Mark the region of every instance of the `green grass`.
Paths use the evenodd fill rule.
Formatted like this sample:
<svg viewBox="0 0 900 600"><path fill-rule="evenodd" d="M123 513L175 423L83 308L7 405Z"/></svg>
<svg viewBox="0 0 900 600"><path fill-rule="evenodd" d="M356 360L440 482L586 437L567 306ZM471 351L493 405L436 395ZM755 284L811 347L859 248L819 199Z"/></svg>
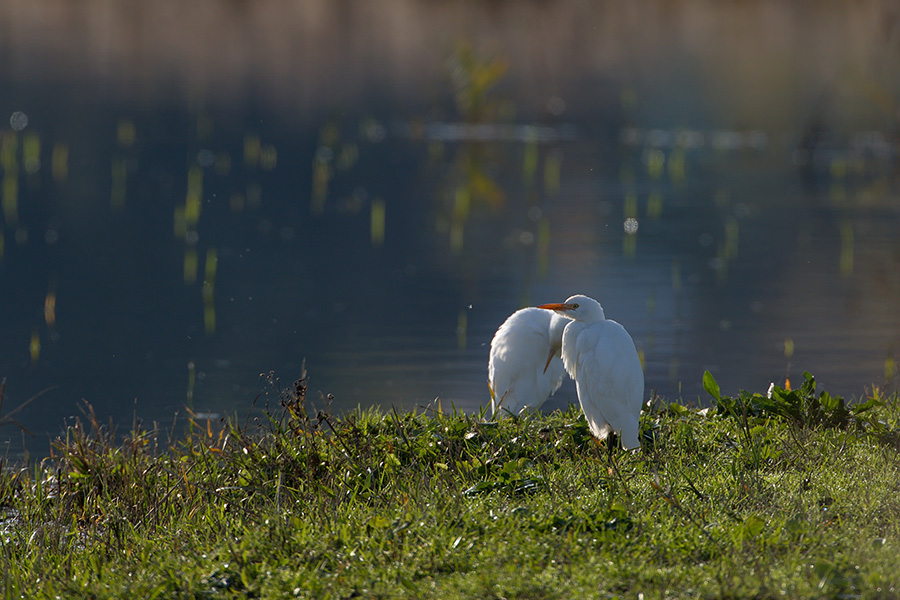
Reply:
<svg viewBox="0 0 900 600"><path fill-rule="evenodd" d="M900 400L875 393L865 404L850 405L817 390L810 376L800 390L724 397L710 375L704 384L716 400L709 412L656 401L642 414L643 451L631 454L594 443L578 410L493 423L465 414L356 411L339 418L307 410L304 381L273 393L279 402L253 420L195 424L176 442L157 431L135 431L121 439L90 413L53 447L53 456L39 465L3 470L0 479L0 589L3 597L181 598L286 597L654 598L899 597L900 588Z"/></svg>

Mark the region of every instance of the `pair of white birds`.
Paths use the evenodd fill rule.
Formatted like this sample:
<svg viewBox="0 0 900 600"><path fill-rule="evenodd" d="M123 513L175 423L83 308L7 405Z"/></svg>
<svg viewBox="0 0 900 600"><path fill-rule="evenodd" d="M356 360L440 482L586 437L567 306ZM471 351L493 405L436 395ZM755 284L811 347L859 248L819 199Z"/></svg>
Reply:
<svg viewBox="0 0 900 600"><path fill-rule="evenodd" d="M592 434L602 441L612 432L617 433L626 449L639 448L639 417L643 401L644 383L643 371L633 340L621 324L606 318L601 305L595 300L583 295L574 295L563 302L522 309L511 315L499 328L492 341L488 368L492 415L517 414L527 409L537 410L548 397L560 387L566 372L576 381L578 399Z"/></svg>

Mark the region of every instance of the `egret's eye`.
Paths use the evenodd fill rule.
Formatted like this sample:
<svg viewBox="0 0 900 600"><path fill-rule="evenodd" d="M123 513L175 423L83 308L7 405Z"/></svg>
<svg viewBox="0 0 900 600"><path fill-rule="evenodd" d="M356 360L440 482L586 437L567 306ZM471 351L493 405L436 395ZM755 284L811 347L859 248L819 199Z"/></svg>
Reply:
<svg viewBox="0 0 900 600"><path fill-rule="evenodd" d="M576 303L572 305L573 307L573 309L575 309L579 308L579 305Z"/></svg>

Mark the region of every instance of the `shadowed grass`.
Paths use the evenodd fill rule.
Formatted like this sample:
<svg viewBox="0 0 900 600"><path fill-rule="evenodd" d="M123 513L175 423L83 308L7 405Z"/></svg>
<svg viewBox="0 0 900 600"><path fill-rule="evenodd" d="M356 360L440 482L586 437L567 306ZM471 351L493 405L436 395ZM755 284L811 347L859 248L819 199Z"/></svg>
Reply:
<svg viewBox="0 0 900 600"><path fill-rule="evenodd" d="M135 430L120 440L90 412L54 445L53 456L40 465L3 471L0 479L0 584L4 597L128 597L157 598L300 597L318 598L379 597L565 598L580 597L896 597L900 586L900 465L896 432L900 426L900 400L875 393L863 410L826 400L806 412L792 413L747 394L731 399L716 392L716 408L703 412L657 401L642 415L643 452L610 452L594 442L576 408L543 416L484 422L480 415L360 410L338 417L309 409L303 379L283 390L272 380L276 404L253 420L195 421L181 440L170 444L160 432ZM829 418L839 405L848 415Z"/></svg>

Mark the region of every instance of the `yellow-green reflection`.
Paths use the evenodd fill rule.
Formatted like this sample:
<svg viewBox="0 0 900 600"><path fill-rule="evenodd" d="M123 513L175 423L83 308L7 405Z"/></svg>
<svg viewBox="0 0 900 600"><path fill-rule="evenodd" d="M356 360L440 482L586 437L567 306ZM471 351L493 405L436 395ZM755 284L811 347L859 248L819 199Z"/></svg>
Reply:
<svg viewBox="0 0 900 600"><path fill-rule="evenodd" d="M313 169L312 185L311 206L311 212L314 214L319 214L323 212L328 191L328 187L331 176L331 169L329 164L317 158L314 160Z"/></svg>
<svg viewBox="0 0 900 600"><path fill-rule="evenodd" d="M1 204L5 221L8 226L13 227L18 223L18 164L17 160L18 138L15 132L5 131L0 136L0 165L3 171L2 194Z"/></svg>
<svg viewBox="0 0 900 600"><path fill-rule="evenodd" d="M647 217L652 220L657 220L661 217L663 209L663 196L658 192L653 192L648 196L647 203Z"/></svg>
<svg viewBox="0 0 900 600"><path fill-rule="evenodd" d="M259 164L261 151L261 144L259 136L255 134L246 134L244 140L244 166L250 168L255 167Z"/></svg>
<svg viewBox="0 0 900 600"><path fill-rule="evenodd" d="M725 260L730 261L737 257L738 252L739 230L739 225L737 220L733 218L729 218L726 222L725 243L724 256Z"/></svg>
<svg viewBox="0 0 900 600"><path fill-rule="evenodd" d="M26 173L31 174L37 173L40 169L40 136L35 132L29 132L24 135L23 142L23 167Z"/></svg>
<svg viewBox="0 0 900 600"><path fill-rule="evenodd" d="M657 149L646 149L644 155L645 162L648 176L653 180L659 179L663 174L665 163L665 156L663 152Z"/></svg>
<svg viewBox="0 0 900 600"><path fill-rule="evenodd" d="M679 376L680 361L676 356L672 356L669 361L668 370L668 377L670 381L677 381Z"/></svg>
<svg viewBox="0 0 900 600"><path fill-rule="evenodd" d="M623 206L623 215L625 219L630 218L637 218L638 214L638 203L636 193L630 192L625 195Z"/></svg>
<svg viewBox="0 0 900 600"><path fill-rule="evenodd" d="M839 179L846 176L848 169L848 161L844 160L845 159L835 157L830 162L829 171L832 178Z"/></svg>
<svg viewBox="0 0 900 600"><path fill-rule="evenodd" d="M17 160L18 140L16 132L4 131L0 134L0 166L6 174L18 170Z"/></svg>
<svg viewBox="0 0 900 600"><path fill-rule="evenodd" d="M467 343L467 327L468 317L467 310L464 308L460 310L458 315L457 334L457 345L459 350L465 350Z"/></svg>
<svg viewBox="0 0 900 600"><path fill-rule="evenodd" d="M51 159L51 170L54 181L63 181L67 179L68 175L68 167L69 149L67 144L58 141L53 147Z"/></svg>
<svg viewBox="0 0 900 600"><path fill-rule="evenodd" d="M450 225L450 247L453 252L457 253L462 250L464 224L468 217L471 201L470 188L461 185L457 187L454 196L454 207Z"/></svg>
<svg viewBox="0 0 900 600"><path fill-rule="evenodd" d="M136 135L136 128L134 124L131 120L123 118L119 120L117 128L117 140L119 145L123 148L130 148L135 143Z"/></svg>
<svg viewBox="0 0 900 600"><path fill-rule="evenodd" d="M467 122L486 122L496 118L503 107L503 102L492 101L487 94L505 75L508 69L508 62L501 58L485 59L478 57L468 42L460 42L451 60L451 74L454 83L457 108Z"/></svg>
<svg viewBox="0 0 900 600"><path fill-rule="evenodd" d="M720 285L727 281L729 264L727 258L727 245L723 243L719 243L717 246L716 259L716 271L717 281Z"/></svg>
<svg viewBox="0 0 900 600"><path fill-rule="evenodd" d="M45 298L44 307L44 316L47 326L52 329L55 326L56 316L55 310L56 306L56 296L55 285L51 284L50 288Z"/></svg>
<svg viewBox="0 0 900 600"><path fill-rule="evenodd" d="M199 166L193 166L189 169L188 176L187 191L185 201L184 215L187 228L191 230L195 228L199 220L202 204L203 172Z"/></svg>
<svg viewBox="0 0 900 600"><path fill-rule="evenodd" d="M670 154L668 161L668 172L670 180L677 185L684 183L686 176L686 153L684 149L680 147L676 147Z"/></svg>
<svg viewBox="0 0 900 600"><path fill-rule="evenodd" d="M185 250L183 270L184 281L186 285L191 285L195 283L197 279L198 263L198 257L196 248L192 246L188 246Z"/></svg>
<svg viewBox="0 0 900 600"><path fill-rule="evenodd" d="M537 139L533 138L526 143L523 161L523 181L526 187L531 187L534 181L538 163L538 143Z"/></svg>
<svg viewBox="0 0 900 600"><path fill-rule="evenodd" d="M340 130L337 124L333 122L330 122L323 126L320 132L319 142L321 146L330 148L335 147L340 139Z"/></svg>
<svg viewBox="0 0 900 600"><path fill-rule="evenodd" d="M205 265L205 276L203 284L204 322L204 329L207 334L211 334L215 333L216 319L214 295L215 279L217 263L217 252L215 248L207 249Z"/></svg>
<svg viewBox="0 0 900 600"><path fill-rule="evenodd" d="M39 359L41 348L41 342L39 333L37 329L33 329L29 345L29 352L32 365L36 364Z"/></svg>
<svg viewBox="0 0 900 600"><path fill-rule="evenodd" d="M377 198L372 202L371 209L371 242L374 247L381 247L384 241L385 229L385 205L383 199Z"/></svg>
<svg viewBox="0 0 900 600"><path fill-rule="evenodd" d="M237 213L242 212L245 206L245 199L243 195L238 192L234 192L230 197L229 201L229 205L232 212Z"/></svg>
<svg viewBox="0 0 900 600"><path fill-rule="evenodd" d="M505 193L488 172L488 168L496 159L497 147L491 143L471 140L459 145L448 180L442 187L442 212L437 215L437 229L448 233L451 252L460 253L464 246L466 224L476 205L486 204L496 211L506 202ZM469 124L487 125L512 116L515 110L507 101L491 99L489 92L503 77L507 70L506 61L500 58L484 59L476 55L469 44L461 41L449 62L457 109L463 122ZM538 161L538 148L536 140L527 140L524 152L523 163L523 179L528 187L534 183ZM429 148L430 157L437 160L443 157L445 149L444 144L432 144Z"/></svg>
<svg viewBox="0 0 900 600"><path fill-rule="evenodd" d="M274 146L267 144L261 147L260 154L260 165L263 170L270 171L274 169L277 165L277 151Z"/></svg>
<svg viewBox="0 0 900 600"><path fill-rule="evenodd" d="M196 373L195 364L193 361L189 361L187 366L188 368L188 379L186 397L186 401L188 408L193 409L193 400L196 381Z"/></svg>
<svg viewBox="0 0 900 600"><path fill-rule="evenodd" d="M623 239L623 255L628 258L634 258L636 255L636 240L637 236L633 234L626 234Z"/></svg>
<svg viewBox="0 0 900 600"><path fill-rule="evenodd" d="M546 155L544 166L544 190L547 195L555 195L560 190L561 168L561 154L558 152L551 152Z"/></svg>
<svg viewBox="0 0 900 600"><path fill-rule="evenodd" d="M672 286L673 290L677 293L681 291L682 287L682 281L680 261L676 259L672 261L671 270L671 274Z"/></svg>
<svg viewBox="0 0 900 600"><path fill-rule="evenodd" d="M785 358L789 359L793 356L795 348L793 339L787 336L784 341L784 354Z"/></svg>
<svg viewBox="0 0 900 600"><path fill-rule="evenodd" d="M355 166L359 159L359 149L357 144L353 142L348 142L343 145L337 159L337 168L341 170L348 170Z"/></svg>

